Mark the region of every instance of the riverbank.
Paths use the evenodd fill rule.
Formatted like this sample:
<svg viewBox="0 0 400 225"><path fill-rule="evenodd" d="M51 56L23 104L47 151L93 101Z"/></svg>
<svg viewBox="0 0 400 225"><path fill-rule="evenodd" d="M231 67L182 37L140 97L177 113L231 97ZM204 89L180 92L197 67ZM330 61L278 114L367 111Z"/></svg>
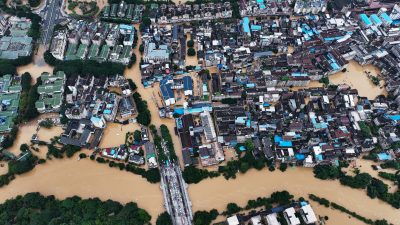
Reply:
<svg viewBox="0 0 400 225"><path fill-rule="evenodd" d="M131 174L131 173L110 168L107 166L101 165L88 159L77 160L77 155L72 158L65 158L61 160L48 160L45 164L39 165L33 170L25 174L17 176L10 184L0 189L0 203L8 199L30 192L39 192L44 195L53 195L57 198L62 199L76 195L84 198L97 197L103 200L111 199L124 204L133 201L137 203L152 215L152 223L154 224L158 214L164 212L162 195L159 184L151 184L139 176Z"/></svg>
<svg viewBox="0 0 400 225"><path fill-rule="evenodd" d="M363 190L357 190L342 185L337 181L325 181L314 178L312 169L308 168L290 168L284 173L278 171L270 172L266 169L260 171L252 170L248 171L245 175L239 174L236 179L226 180L222 177L204 180L197 184L189 185L189 193L193 206L193 211L202 210L209 210L214 208L220 211L225 210L227 203L234 202L242 206L246 204L249 199L254 199L258 197L267 196L276 191L286 190L297 197L303 197L307 198L309 194L314 194L328 199L356 212L361 215L371 219L380 219L384 218L394 224L400 224L400 217L397 216L398 210L379 200L375 199L370 199ZM329 209L324 209L318 206L315 210L317 214L323 216L328 215L329 219L328 224L336 225L339 224L360 224L354 219L349 220L347 216L338 216L338 214L343 214Z"/></svg>

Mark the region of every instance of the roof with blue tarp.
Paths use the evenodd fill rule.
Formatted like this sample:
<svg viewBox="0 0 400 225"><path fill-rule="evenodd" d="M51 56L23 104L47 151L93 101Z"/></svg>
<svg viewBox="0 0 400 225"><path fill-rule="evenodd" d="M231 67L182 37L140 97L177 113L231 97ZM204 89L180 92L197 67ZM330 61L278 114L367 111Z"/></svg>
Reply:
<svg viewBox="0 0 400 225"><path fill-rule="evenodd" d="M248 17L244 17L242 21L243 29L245 33L250 33L250 25L249 27L250 19Z"/></svg>
<svg viewBox="0 0 400 225"><path fill-rule="evenodd" d="M369 26L373 25L372 24L371 20L370 20L366 14L360 14L360 16L359 16L361 20L364 24L364 25Z"/></svg>
<svg viewBox="0 0 400 225"><path fill-rule="evenodd" d="M251 30L254 31L259 31L263 28L259 25L251 25Z"/></svg>
<svg viewBox="0 0 400 225"><path fill-rule="evenodd" d="M386 115L387 118L395 121L399 121L400 119L400 114L396 115Z"/></svg>
<svg viewBox="0 0 400 225"><path fill-rule="evenodd" d="M392 159L391 155L387 153L378 153L377 155L379 160L383 161L390 160Z"/></svg>
<svg viewBox="0 0 400 225"><path fill-rule="evenodd" d="M372 14L370 17L373 22L378 25L382 24L382 22L380 18L375 14Z"/></svg>
<svg viewBox="0 0 400 225"><path fill-rule="evenodd" d="M381 17L385 22L391 23L394 21L386 14L388 13L383 13L380 15Z"/></svg>
<svg viewBox="0 0 400 225"><path fill-rule="evenodd" d="M182 108L174 108L174 113L176 113L180 115L183 115L184 113L184 109Z"/></svg>
<svg viewBox="0 0 400 225"><path fill-rule="evenodd" d="M305 155L303 154L298 154L300 153L296 154L295 155L295 156L297 160L304 160L305 159Z"/></svg>
<svg viewBox="0 0 400 225"><path fill-rule="evenodd" d="M275 135L274 138L275 143L277 143L279 147L291 147L293 146L292 141L287 141L283 140L283 138L281 136Z"/></svg>

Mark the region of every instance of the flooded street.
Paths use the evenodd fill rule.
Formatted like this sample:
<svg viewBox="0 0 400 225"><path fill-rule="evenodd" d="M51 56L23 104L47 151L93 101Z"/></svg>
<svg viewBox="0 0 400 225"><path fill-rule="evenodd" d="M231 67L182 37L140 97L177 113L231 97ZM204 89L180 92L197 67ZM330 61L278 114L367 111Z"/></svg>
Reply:
<svg viewBox="0 0 400 225"><path fill-rule="evenodd" d="M159 116L159 111L156 102L160 102L160 100L154 98L159 98L158 93L160 91L157 84L153 89L152 87L146 88L142 85L141 80L141 75L139 67L139 63L137 63L130 69L126 69L124 73L126 78L130 78L134 81L137 86L137 90L141 95L143 100L147 101L149 110L150 110L152 116L151 119L151 124L153 124L158 128L163 124L167 126L171 134L173 140L175 151L180 160L181 166L183 166L182 154L182 150L181 143L177 135L175 135L174 126L175 128L175 123L173 119L161 119ZM138 58L142 57L138 47L134 48L134 52ZM139 38L137 46L139 46L140 46L141 42L140 33ZM139 30L139 26L135 25L136 29Z"/></svg>
<svg viewBox="0 0 400 225"><path fill-rule="evenodd" d="M333 75L329 77L330 82L337 85L342 84L347 84L353 88L357 89L360 96L368 97L368 99L373 99L377 96L382 94L386 95L387 93L383 86L385 81L381 81L380 86L375 86L372 82L367 76L364 71L368 71L371 72L371 75L375 76L380 73L379 69L372 65L363 66L359 65L356 61L353 60L349 62L347 68L347 72L340 72ZM381 86L384 88L379 87Z"/></svg>
<svg viewBox="0 0 400 225"><path fill-rule="evenodd" d="M46 50L46 47L42 45L41 44L34 56L33 61L33 62L27 65L18 67L17 70L18 75L22 75L23 73L28 72L32 75L32 80L35 84L37 78L44 72L52 73L54 68L46 63L44 60L43 55Z"/></svg>
<svg viewBox="0 0 400 225"><path fill-rule="evenodd" d="M33 135L36 134L38 135L38 140L49 142L51 138L61 135L63 131L62 127L56 126L51 127L53 128L48 129L44 128L40 128L38 132L36 130L38 126L37 121L33 121L19 126L19 129L17 137L13 144L13 146L7 149L7 150L15 155L19 155L21 153L20 148L21 144L26 144L30 145L31 144L31 140ZM47 148L46 147L42 147L40 148L41 150L39 156L45 156L47 152ZM43 117L49 116L47 115L43 115Z"/></svg>
<svg viewBox="0 0 400 225"><path fill-rule="evenodd" d="M353 189L343 186L337 181L327 181L319 180L313 177L312 169L308 168L290 168L284 173L279 171L271 172L265 169L261 171L251 170L244 175L239 175L235 180L225 180L222 176L217 178L203 180L199 184L189 185L189 191L190 197L193 204L193 211L200 210L209 210L213 208L222 211L226 209L226 205L231 202L235 202L241 206L245 206L248 200L259 197L268 196L275 191L287 190L297 198L302 197L308 198L308 194L314 194L320 197L324 197L351 210L356 212L363 216L373 219L379 219L384 218L394 224L400 224L399 211L387 204L377 199L370 199L364 191ZM347 220L347 215L327 209L322 211L318 211L323 207L318 207L318 203L313 203L313 207L317 207L315 210L320 215L328 215L330 219L328 224L336 225L355 224L363 224ZM334 214L341 214L346 216L337 216Z"/></svg>
<svg viewBox="0 0 400 225"><path fill-rule="evenodd" d="M44 165L39 165L32 171L26 174L19 176L8 185L0 189L0 201L3 202L18 195L22 195L28 192L39 192L45 195L55 195L55 197L62 199L70 196L77 195L83 198L97 197L103 200L111 199L122 203L126 203L132 201L138 203L139 207L143 208L151 214L153 224L159 213L164 211L162 203L163 203L161 191L158 184L151 184L139 176L128 172L110 168L106 165L102 165L85 158L77 162L76 156L70 159L55 160L47 161Z"/></svg>

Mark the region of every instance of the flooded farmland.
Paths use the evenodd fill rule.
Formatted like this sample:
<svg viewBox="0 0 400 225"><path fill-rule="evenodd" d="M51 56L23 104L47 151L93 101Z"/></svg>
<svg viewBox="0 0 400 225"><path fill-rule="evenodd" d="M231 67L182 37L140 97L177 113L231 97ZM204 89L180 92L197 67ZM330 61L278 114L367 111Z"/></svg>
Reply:
<svg viewBox="0 0 400 225"><path fill-rule="evenodd" d="M209 210L214 208L220 211L225 210L228 203L234 202L244 207L248 200L259 197L268 196L275 191L287 190L298 198L303 197L307 198L309 194L314 194L320 197L324 197L351 210L356 212L361 215L373 219L380 219L384 218L394 224L400 224L399 211L387 204L377 199L370 199L364 191L353 189L343 186L337 181L325 181L314 178L312 169L308 168L299 168L293 169L289 168L285 173L279 171L271 172L265 169L261 171L251 170L244 175L239 175L236 179L227 181L222 177L204 180L198 184L189 185L189 194L194 207L193 210ZM347 215L328 209L320 210L323 208L312 202L314 208L316 206L316 213L323 216L328 215L329 219L328 224L336 225L353 224L363 224L353 219L349 220Z"/></svg>

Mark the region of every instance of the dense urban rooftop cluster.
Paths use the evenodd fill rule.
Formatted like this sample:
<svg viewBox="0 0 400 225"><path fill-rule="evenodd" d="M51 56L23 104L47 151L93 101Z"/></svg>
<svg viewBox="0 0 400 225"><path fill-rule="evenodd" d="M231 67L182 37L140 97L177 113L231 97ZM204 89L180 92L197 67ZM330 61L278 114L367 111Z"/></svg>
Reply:
<svg viewBox="0 0 400 225"><path fill-rule="evenodd" d="M101 62L108 61L127 65L131 60L133 47L137 38L135 35L135 29L132 25L122 24L115 24L103 22L89 22L81 20L78 21L74 20L67 24L67 29L62 29L55 33L51 44L50 51L55 58L61 60L95 60Z"/></svg>
<svg viewBox="0 0 400 225"><path fill-rule="evenodd" d="M32 49L32 37L29 37L29 33L32 23L30 19L25 18L21 18L0 13L0 59L17 59L17 58L31 55Z"/></svg>
<svg viewBox="0 0 400 225"><path fill-rule="evenodd" d="M215 165L224 160L223 148L236 147L238 152L249 150L243 145L249 139L254 145L253 156L308 166L319 164L335 164L340 160L353 159L363 152L378 148L391 151L387 153L392 158L399 154L398 143L400 134L398 129L400 94L399 77L396 71L400 68L397 64L400 32L396 24L396 6L392 11L384 8L371 12L338 13L334 15L319 13L296 18L286 17L245 17L239 21L209 22L196 22L196 26L185 24L163 25L157 22L142 30L144 43L143 60L141 64L142 82L146 88L159 81L161 95L164 105L160 112L161 117L175 116L178 135L181 141L185 166L200 164L204 166ZM381 74L371 79L385 80L385 87L389 92L389 98L379 97L374 100L359 95L357 90L347 85L329 85L329 76L346 70L352 60L361 65L373 64L381 70ZM216 71L210 73L206 68L185 66L182 62L186 59L187 40L193 40L196 50L197 63L206 67L217 67ZM318 8L315 13L325 11L326 1L297 2L295 7ZM292 91L294 87L308 87L310 82L325 82L325 87ZM177 104L182 98L179 93L182 87L185 92L183 104ZM245 3L262 7L263 1ZM187 78L186 88L185 82L170 75ZM193 81L189 74L196 74L197 78ZM285 4L276 1L273 5Z"/></svg>
<svg viewBox="0 0 400 225"><path fill-rule="evenodd" d="M101 18L104 19L114 19L118 20L119 19L128 21L132 21L133 23L137 23L141 21L144 8L144 5L138 4L137 5L133 4L127 4L123 1L122 1L118 4L113 4L105 6L102 11Z"/></svg>

